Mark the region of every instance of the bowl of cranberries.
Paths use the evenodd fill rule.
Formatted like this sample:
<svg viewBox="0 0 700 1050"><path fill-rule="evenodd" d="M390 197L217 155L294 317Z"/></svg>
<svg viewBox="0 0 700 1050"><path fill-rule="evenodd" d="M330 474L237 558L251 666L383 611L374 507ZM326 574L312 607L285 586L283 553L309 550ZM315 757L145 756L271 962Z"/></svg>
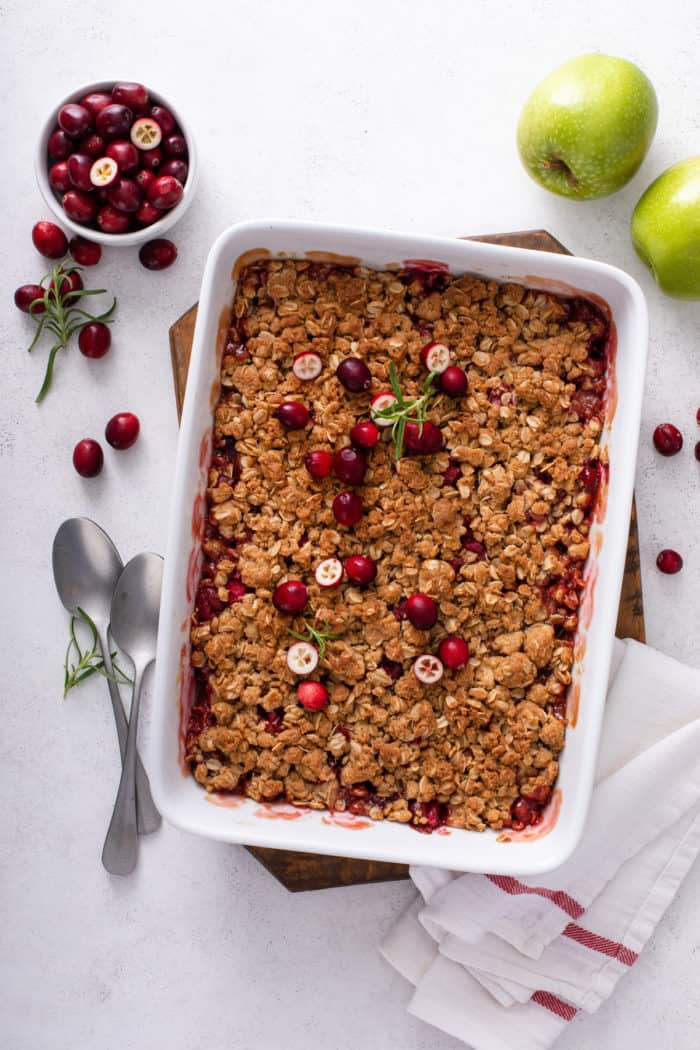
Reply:
<svg viewBox="0 0 700 1050"><path fill-rule="evenodd" d="M197 161L194 140L179 112L166 98L135 82L113 81L90 84L72 93L56 107L44 125L35 157L35 170L41 192L55 216L75 233L105 245L132 246L157 238L182 217L193 197L197 175Z"/></svg>

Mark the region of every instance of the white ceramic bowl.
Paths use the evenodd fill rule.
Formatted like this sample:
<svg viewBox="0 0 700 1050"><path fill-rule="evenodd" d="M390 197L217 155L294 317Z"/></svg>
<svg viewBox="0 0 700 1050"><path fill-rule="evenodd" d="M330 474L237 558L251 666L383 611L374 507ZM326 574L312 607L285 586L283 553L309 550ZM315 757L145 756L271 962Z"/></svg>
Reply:
<svg viewBox="0 0 700 1050"><path fill-rule="evenodd" d="M556 868L573 852L583 830L593 781L628 535L647 346L646 302L637 284L621 270L591 260L473 242L369 230L280 221L258 221L230 227L211 248L204 273L180 433L163 589L154 697L151 781L156 801L165 818L186 831L228 842L442 867L455 870L532 876ZM591 527L591 555L587 564L570 702L578 707L578 718L569 726L556 791L540 825L515 835L506 843L498 833L443 829L441 834L421 835L409 827L387 821L375 822L340 814L337 820L326 812L299 810L283 803L261 805L247 798L209 798L183 766L182 744L192 692L192 677L188 670L190 617L201 564L201 536L206 515L205 497L214 407L218 396L218 374L234 292L237 261L263 254L303 258L310 252L327 254L330 262L353 256L370 268L383 269L410 259L442 261L453 274L471 273L557 292L600 297L609 304L618 337L602 441L609 446L610 466L606 508Z"/></svg>
<svg viewBox="0 0 700 1050"><path fill-rule="evenodd" d="M35 173L39 188L47 204L60 224L75 234L105 246L122 247L132 247L163 236L185 213L192 201L198 177L198 167L196 145L189 125L183 118L180 110L163 96L148 89L152 103L164 106L172 113L188 145L188 175L181 200L175 207L164 213L163 218L147 227L120 234L107 234L99 229L82 225L70 219L66 214L48 179L49 165L47 147L49 136L57 125L57 115L62 106L68 103L80 101L86 94L97 91L110 92L117 80L108 80L85 85L60 101L53 110L44 124L38 142L34 161Z"/></svg>

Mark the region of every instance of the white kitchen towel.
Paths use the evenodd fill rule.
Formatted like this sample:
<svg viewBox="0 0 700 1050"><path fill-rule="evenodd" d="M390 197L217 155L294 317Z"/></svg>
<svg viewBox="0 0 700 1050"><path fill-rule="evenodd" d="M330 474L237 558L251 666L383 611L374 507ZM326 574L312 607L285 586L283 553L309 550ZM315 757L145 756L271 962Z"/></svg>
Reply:
<svg viewBox="0 0 700 1050"><path fill-rule="evenodd" d="M578 1011L596 1011L637 958L700 849L700 673L633 641L616 643L594 792L585 833L572 858L550 875L522 880L504 876L464 875L435 869L411 868L411 875L420 893L381 946L385 956L416 987L408 1010L480 1050L545 1050Z"/></svg>

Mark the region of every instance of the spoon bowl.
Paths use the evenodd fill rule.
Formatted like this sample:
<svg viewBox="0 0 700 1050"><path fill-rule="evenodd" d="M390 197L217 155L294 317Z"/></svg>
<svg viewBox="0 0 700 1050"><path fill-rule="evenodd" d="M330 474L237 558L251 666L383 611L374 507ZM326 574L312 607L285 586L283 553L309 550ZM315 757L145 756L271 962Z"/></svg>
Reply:
<svg viewBox="0 0 700 1050"><path fill-rule="evenodd" d="M92 520L85 518L72 518L63 522L59 528L54 539L52 554L53 573L60 600L66 609L73 614L81 607L96 624L107 625L112 597L123 567L123 562L116 547L108 535Z"/></svg>
<svg viewBox="0 0 700 1050"><path fill-rule="evenodd" d="M112 600L111 609L111 630L117 646L130 656L136 668L145 669L155 658L162 582L163 560L158 554L144 553L136 556L129 562L120 575Z"/></svg>

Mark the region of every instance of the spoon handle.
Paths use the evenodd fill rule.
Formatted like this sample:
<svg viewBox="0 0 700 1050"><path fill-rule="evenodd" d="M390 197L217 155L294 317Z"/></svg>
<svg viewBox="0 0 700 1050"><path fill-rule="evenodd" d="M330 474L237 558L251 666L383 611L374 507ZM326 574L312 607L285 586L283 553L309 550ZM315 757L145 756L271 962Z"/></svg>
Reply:
<svg viewBox="0 0 700 1050"><path fill-rule="evenodd" d="M148 777L137 751L136 760L136 800L137 826L140 834L149 834L158 829L161 823L161 818L152 798ZM108 636L105 642L100 632L99 640L105 671L110 676L107 680L118 738L122 764L125 757L128 727L128 723L117 684L113 679L114 672L111 657Z"/></svg>
<svg viewBox="0 0 700 1050"><path fill-rule="evenodd" d="M111 820L102 851L102 863L106 870L115 875L126 875L132 872L136 865L138 854L138 835L136 815L136 743L141 690L145 667L135 665L133 692L124 758L121 777Z"/></svg>

